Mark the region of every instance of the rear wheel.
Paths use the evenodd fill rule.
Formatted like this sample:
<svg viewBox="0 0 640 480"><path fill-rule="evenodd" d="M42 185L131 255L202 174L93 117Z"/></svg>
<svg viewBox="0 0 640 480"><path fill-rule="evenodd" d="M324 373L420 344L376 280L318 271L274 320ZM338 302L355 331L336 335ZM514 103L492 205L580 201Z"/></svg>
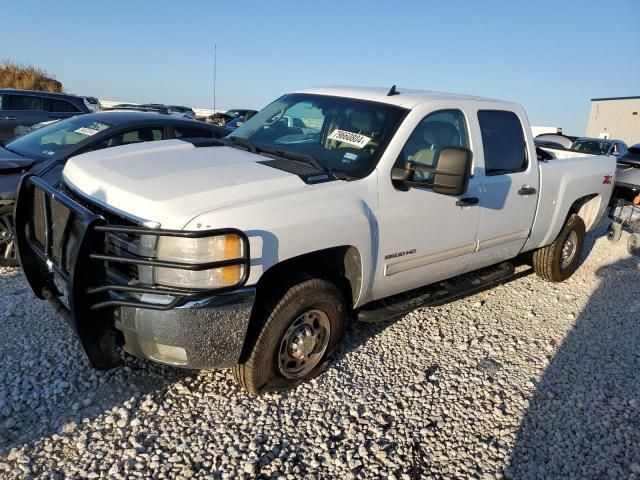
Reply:
<svg viewBox="0 0 640 480"><path fill-rule="evenodd" d="M15 231L13 211L13 206L4 206L0 208L0 266L10 266L14 267L20 265L17 256L15 242Z"/></svg>
<svg viewBox="0 0 640 480"><path fill-rule="evenodd" d="M254 395L268 391L290 389L319 374L341 338L345 319L345 302L341 291L332 283L320 278L310 278L295 282L285 290L284 294L273 298L266 310L262 328L245 361L233 367L233 373L236 380L245 390Z"/></svg>
<svg viewBox="0 0 640 480"><path fill-rule="evenodd" d="M620 240L622 233L622 226L621 224L616 222L612 222L607 231L607 239L611 242L617 242Z"/></svg>
<svg viewBox="0 0 640 480"><path fill-rule="evenodd" d="M575 271L578 267L584 243L585 227L583 220L577 214L572 214L567 221L556 239L551 245L541 248L534 252L533 257L533 266L536 273L545 280L553 282L560 282L569 278Z"/></svg>

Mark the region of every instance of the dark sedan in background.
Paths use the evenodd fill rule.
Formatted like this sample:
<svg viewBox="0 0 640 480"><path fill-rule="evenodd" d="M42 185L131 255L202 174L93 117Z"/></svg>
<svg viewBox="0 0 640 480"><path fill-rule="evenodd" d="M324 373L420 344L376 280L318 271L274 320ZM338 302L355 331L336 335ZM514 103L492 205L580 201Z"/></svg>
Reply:
<svg viewBox="0 0 640 480"><path fill-rule="evenodd" d="M27 172L33 173L54 184L60 180L62 170L67 159L79 154L101 149L143 142L179 138L213 137L213 127L203 122L155 113L114 111L81 115L57 122L12 140L0 148L0 266L16 266L17 262L14 246L13 213L15 195L20 178Z"/></svg>

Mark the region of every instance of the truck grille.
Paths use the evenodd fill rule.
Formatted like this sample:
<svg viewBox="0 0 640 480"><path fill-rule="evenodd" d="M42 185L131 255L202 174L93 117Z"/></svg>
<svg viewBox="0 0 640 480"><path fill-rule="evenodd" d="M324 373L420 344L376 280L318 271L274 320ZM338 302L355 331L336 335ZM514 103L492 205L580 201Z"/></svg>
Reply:
<svg viewBox="0 0 640 480"><path fill-rule="evenodd" d="M208 295L238 288L247 283L250 267L249 241L245 233L235 229L219 229L200 231L163 230L139 226L80 198L68 189L57 190L37 177L28 174L22 179L16 204L16 227L19 253L25 275L35 293L42 298L58 297L62 292L55 282L67 284L62 289L70 293L68 309L73 318L74 313L120 306L161 310L168 310L188 300L202 298ZM243 256L237 259L205 262L196 264L161 260L155 257L155 248L159 237L201 238L233 234L241 239ZM161 267L181 270L201 271L242 264L244 275L237 284L213 289L172 287L154 284L153 269ZM158 303L158 297L166 297L166 303Z"/></svg>

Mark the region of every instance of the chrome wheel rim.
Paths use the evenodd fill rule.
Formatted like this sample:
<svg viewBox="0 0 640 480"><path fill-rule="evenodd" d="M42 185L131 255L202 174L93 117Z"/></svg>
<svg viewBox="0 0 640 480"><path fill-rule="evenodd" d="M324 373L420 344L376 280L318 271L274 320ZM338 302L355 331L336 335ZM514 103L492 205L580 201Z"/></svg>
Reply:
<svg viewBox="0 0 640 480"><path fill-rule="evenodd" d="M280 372L285 378L294 379L303 377L313 370L320 362L327 348L330 336L330 321L325 313L316 309L312 309L298 316L290 325L281 340L278 355L278 364Z"/></svg>
<svg viewBox="0 0 640 480"><path fill-rule="evenodd" d="M562 248L561 261L561 267L565 268L569 266L574 258L577 248L577 235L575 231L571 231L564 243Z"/></svg>
<svg viewBox="0 0 640 480"><path fill-rule="evenodd" d="M12 260L16 258L15 245L15 232L13 218L12 214L8 214L0 216L0 252L1 258L8 260Z"/></svg>

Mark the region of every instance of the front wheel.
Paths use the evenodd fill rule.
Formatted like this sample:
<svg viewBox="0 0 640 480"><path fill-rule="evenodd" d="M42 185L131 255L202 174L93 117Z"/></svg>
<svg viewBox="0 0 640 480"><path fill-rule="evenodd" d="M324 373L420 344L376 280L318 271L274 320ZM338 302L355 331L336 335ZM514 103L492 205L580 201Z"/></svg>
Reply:
<svg viewBox="0 0 640 480"><path fill-rule="evenodd" d="M627 242L627 250L629 254L637 256L640 255L640 234L634 233L629 237L629 238Z"/></svg>
<svg viewBox="0 0 640 480"><path fill-rule="evenodd" d="M14 267L19 266L19 262L17 256L15 240L15 229L13 211L13 206L4 206L0 208L0 266L7 266Z"/></svg>
<svg viewBox="0 0 640 480"><path fill-rule="evenodd" d="M618 242L621 238L623 229L621 224L616 222L612 222L607 231L607 235L606 236L609 241L614 243Z"/></svg>
<svg viewBox="0 0 640 480"><path fill-rule="evenodd" d="M583 220L577 214L572 214L568 219L555 241L550 245L536 250L533 255L533 264L534 270L539 276L548 281L555 282L560 282L569 278L575 271L578 267L584 243L585 230L586 230Z"/></svg>
<svg viewBox="0 0 640 480"><path fill-rule="evenodd" d="M264 392L290 389L319 374L341 338L345 319L345 302L341 291L332 283L320 278L310 278L295 282L278 298L273 298L265 313L266 318L262 323L262 328L245 361L233 367L233 373L236 380L245 390L254 395Z"/></svg>

